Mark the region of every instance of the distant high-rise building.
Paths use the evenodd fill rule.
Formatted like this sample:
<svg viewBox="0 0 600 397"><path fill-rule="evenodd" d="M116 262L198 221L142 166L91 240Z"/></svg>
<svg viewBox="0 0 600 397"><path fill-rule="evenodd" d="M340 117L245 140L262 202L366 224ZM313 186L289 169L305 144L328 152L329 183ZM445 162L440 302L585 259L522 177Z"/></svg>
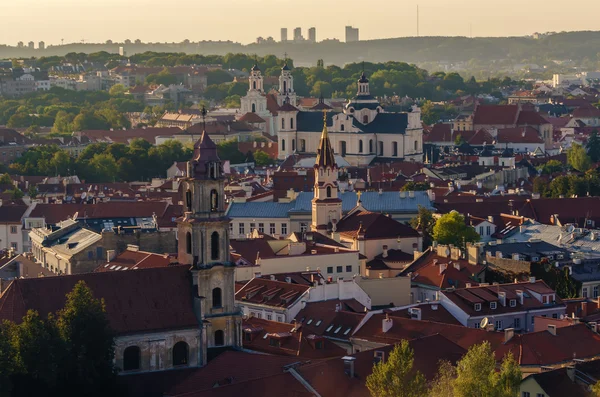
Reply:
<svg viewBox="0 0 600 397"><path fill-rule="evenodd" d="M24 47L24 43L21 41L19 41L17 45L18 48L22 48Z"/></svg>
<svg viewBox="0 0 600 397"><path fill-rule="evenodd" d="M119 55L121 56L125 56L126 54L126 53L123 46L120 46L119 49Z"/></svg>
<svg viewBox="0 0 600 397"><path fill-rule="evenodd" d="M302 36L301 28L299 27L298 27L294 29L293 37L294 41L303 41L304 39Z"/></svg>
<svg viewBox="0 0 600 397"><path fill-rule="evenodd" d="M36 44L32 41L31 40L28 44L28 48L30 49L34 49L35 45Z"/></svg>
<svg viewBox="0 0 600 397"><path fill-rule="evenodd" d="M281 28L281 42L287 42L288 40L288 33L287 28Z"/></svg>
<svg viewBox="0 0 600 397"><path fill-rule="evenodd" d="M40 41L38 44L38 47L40 50L44 50L45 48L45 43L44 41Z"/></svg>
<svg viewBox="0 0 600 397"><path fill-rule="evenodd" d="M346 26L345 31L345 41L348 42L354 42L359 41L359 29L351 26Z"/></svg>
<svg viewBox="0 0 600 397"><path fill-rule="evenodd" d="M308 31L308 40L313 43L317 42L316 41L316 28L314 27L310 27Z"/></svg>

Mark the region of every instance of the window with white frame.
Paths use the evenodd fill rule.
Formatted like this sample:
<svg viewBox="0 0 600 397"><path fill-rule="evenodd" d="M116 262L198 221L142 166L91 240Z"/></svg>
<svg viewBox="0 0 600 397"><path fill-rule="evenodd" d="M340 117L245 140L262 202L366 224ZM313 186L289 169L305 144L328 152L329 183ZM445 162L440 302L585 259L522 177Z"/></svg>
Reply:
<svg viewBox="0 0 600 397"><path fill-rule="evenodd" d="M272 235L276 234L276 224L274 223L270 223L269 228L269 234Z"/></svg>
<svg viewBox="0 0 600 397"><path fill-rule="evenodd" d="M13 234L17 234L17 226L10 226L10 233Z"/></svg>
<svg viewBox="0 0 600 397"><path fill-rule="evenodd" d="M490 308L494 310L497 308L497 303L495 302L490 302Z"/></svg>
<svg viewBox="0 0 600 397"><path fill-rule="evenodd" d="M308 224L305 222L301 222L300 225L300 232L306 232L308 228Z"/></svg>
<svg viewBox="0 0 600 397"><path fill-rule="evenodd" d="M498 330L503 330L503 320L496 320L495 323L495 329Z"/></svg>
<svg viewBox="0 0 600 397"><path fill-rule="evenodd" d="M512 307L516 307L516 301L515 299L511 299L509 304L511 308Z"/></svg>
<svg viewBox="0 0 600 397"><path fill-rule="evenodd" d="M259 233L264 233L264 223L259 223L258 225L258 229Z"/></svg>
<svg viewBox="0 0 600 397"><path fill-rule="evenodd" d="M515 329L519 329L520 327L520 318L514 318L513 324Z"/></svg>
<svg viewBox="0 0 600 397"><path fill-rule="evenodd" d="M588 289L587 287L583 287L582 290L582 296L583 298L587 298L588 296Z"/></svg>
<svg viewBox="0 0 600 397"><path fill-rule="evenodd" d="M288 234L287 227L287 223L282 223L281 226L281 233L284 237L285 236Z"/></svg>
<svg viewBox="0 0 600 397"><path fill-rule="evenodd" d="M481 311L481 303L476 303L474 306L475 311Z"/></svg>
<svg viewBox="0 0 600 397"><path fill-rule="evenodd" d="M250 225L249 232L252 233L256 228L256 223L250 223Z"/></svg>
<svg viewBox="0 0 600 397"><path fill-rule="evenodd" d="M491 235L491 226L487 226L486 229L486 235L489 236Z"/></svg>
<svg viewBox="0 0 600 397"><path fill-rule="evenodd" d="M245 224L243 223L239 223L239 234L241 235L245 235Z"/></svg>
<svg viewBox="0 0 600 397"><path fill-rule="evenodd" d="M599 294L599 285L598 287L597 285L593 287L593 298L598 298Z"/></svg>

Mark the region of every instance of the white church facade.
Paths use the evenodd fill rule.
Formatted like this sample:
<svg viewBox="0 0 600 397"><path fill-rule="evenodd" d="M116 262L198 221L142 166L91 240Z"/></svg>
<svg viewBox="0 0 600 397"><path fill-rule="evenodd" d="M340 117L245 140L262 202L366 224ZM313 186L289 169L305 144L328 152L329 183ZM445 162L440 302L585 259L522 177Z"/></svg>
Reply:
<svg viewBox="0 0 600 397"><path fill-rule="evenodd" d="M414 105L411 112L386 112L377 99L370 94L369 81L363 72L358 82L357 96L346 104L342 112L335 112L321 100L315 107L307 111L300 110L296 107L297 97L291 72L287 64L283 66L279 81L279 88L276 93L265 93L261 71L256 64L251 70L248 94L241 99L241 114L254 113L265 121L265 132L277 138L279 149L279 159L284 159L290 155L300 153L315 154L320 143L322 124L322 111L328 111L326 121L330 140L335 154L343 157L352 166L362 166L370 164L374 159L387 160L423 161L423 132L420 109Z"/></svg>

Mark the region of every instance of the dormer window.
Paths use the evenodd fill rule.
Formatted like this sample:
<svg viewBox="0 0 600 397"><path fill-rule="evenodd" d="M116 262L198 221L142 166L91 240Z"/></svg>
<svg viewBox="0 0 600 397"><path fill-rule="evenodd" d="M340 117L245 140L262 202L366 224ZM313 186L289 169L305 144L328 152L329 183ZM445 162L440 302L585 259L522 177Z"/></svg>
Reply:
<svg viewBox="0 0 600 397"><path fill-rule="evenodd" d="M321 326L319 325L323 322L320 320L318 320L315 325L316 327Z"/></svg>
<svg viewBox="0 0 600 397"><path fill-rule="evenodd" d="M340 125L340 130L343 131L345 131L345 125L343 124Z"/></svg>
<svg viewBox="0 0 600 397"><path fill-rule="evenodd" d="M273 347L279 348L280 346L280 340L275 338L270 338L269 341L269 345Z"/></svg>
<svg viewBox="0 0 600 397"><path fill-rule="evenodd" d="M515 299L511 299L510 302L510 307L516 307L516 301Z"/></svg>
<svg viewBox="0 0 600 397"><path fill-rule="evenodd" d="M494 310L497 308L497 303L495 302L490 302L490 307L493 311Z"/></svg>
<svg viewBox="0 0 600 397"><path fill-rule="evenodd" d="M480 303L476 303L474 306L475 311L481 311L481 305Z"/></svg>

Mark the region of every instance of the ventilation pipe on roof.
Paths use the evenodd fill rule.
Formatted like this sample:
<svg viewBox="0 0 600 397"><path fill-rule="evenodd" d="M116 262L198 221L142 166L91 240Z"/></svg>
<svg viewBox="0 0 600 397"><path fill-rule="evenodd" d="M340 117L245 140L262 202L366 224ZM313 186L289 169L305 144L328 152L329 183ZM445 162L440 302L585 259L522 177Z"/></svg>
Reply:
<svg viewBox="0 0 600 397"><path fill-rule="evenodd" d="M554 336L556 336L556 325L552 324L548 324L547 329L549 333L550 333Z"/></svg>
<svg viewBox="0 0 600 397"><path fill-rule="evenodd" d="M387 313L385 319L383 319L382 324L382 331L383 333L387 333L392 327L393 325L393 321L389 316Z"/></svg>
<svg viewBox="0 0 600 397"><path fill-rule="evenodd" d="M515 332L514 328L506 328L504 331L504 343L508 343L514 336Z"/></svg>

